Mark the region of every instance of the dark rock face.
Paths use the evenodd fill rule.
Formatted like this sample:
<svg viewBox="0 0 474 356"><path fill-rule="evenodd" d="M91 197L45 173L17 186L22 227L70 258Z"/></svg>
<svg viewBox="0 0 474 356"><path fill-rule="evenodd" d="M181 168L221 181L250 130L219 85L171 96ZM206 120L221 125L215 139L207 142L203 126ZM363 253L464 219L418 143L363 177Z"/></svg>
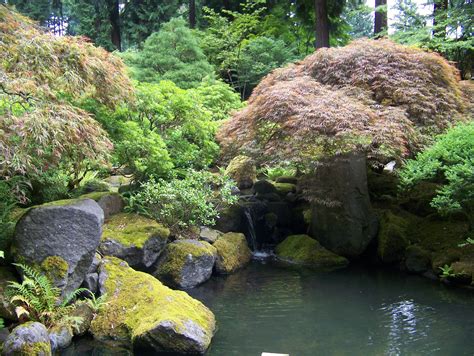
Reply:
<svg viewBox="0 0 474 356"><path fill-rule="evenodd" d="M75 336L76 335L81 336L86 334L90 328L92 320L94 319L95 314L91 307L84 301L80 301L75 304L75 309L72 311L71 316L81 318L81 320L76 326L73 330Z"/></svg>
<svg viewBox="0 0 474 356"><path fill-rule="evenodd" d="M405 266L407 271L414 273L421 273L425 272L430 268L431 264L430 254L426 251L420 247L414 245L408 247L405 252Z"/></svg>
<svg viewBox="0 0 474 356"><path fill-rule="evenodd" d="M5 291L10 281L17 281L17 276L14 272L14 269L7 267L0 267L0 317L5 319L17 321L17 317L15 311L15 306L9 302L8 298L5 295Z"/></svg>
<svg viewBox="0 0 474 356"><path fill-rule="evenodd" d="M256 182L255 181L253 188L254 192L257 194L264 194L277 193L277 190L274 185L270 182L266 180L260 180Z"/></svg>
<svg viewBox="0 0 474 356"><path fill-rule="evenodd" d="M312 217L311 228L312 236L318 239L323 246L339 255L347 257L356 257L362 254L376 234L378 226L377 219L372 212L367 185L366 161L365 156L352 154L333 158L324 165L318 168L313 180L312 187L317 193L318 198L312 208Z"/></svg>
<svg viewBox="0 0 474 356"><path fill-rule="evenodd" d="M187 240L181 240L168 244L164 253L159 260L155 276L164 282L174 287L185 288L192 288L208 280L211 276L216 258L217 250L211 245L205 241Z"/></svg>
<svg viewBox="0 0 474 356"><path fill-rule="evenodd" d="M225 233L228 232L242 231L243 225L243 208L238 205L234 205L229 207L224 208L223 210L219 212L219 216L216 220L216 224L214 228Z"/></svg>
<svg viewBox="0 0 474 356"><path fill-rule="evenodd" d="M16 227L12 250L15 261L39 267L44 270L46 274L52 278L57 286L62 290L63 295L67 295L81 285L92 263L96 250L99 245L104 217L103 210L93 199L80 199L78 200L66 200L43 205L31 209L20 219Z"/></svg>
<svg viewBox="0 0 474 356"><path fill-rule="evenodd" d="M8 337L3 346L2 355L6 356L23 355L48 356L52 354L49 336L47 328L43 324L36 322L28 322L15 328Z"/></svg>
<svg viewBox="0 0 474 356"><path fill-rule="evenodd" d="M87 198L95 200L98 204L104 211L104 217L107 221L112 215L119 213L123 210L124 204L122 197L119 193L111 192L93 192L88 194L82 195L81 198Z"/></svg>

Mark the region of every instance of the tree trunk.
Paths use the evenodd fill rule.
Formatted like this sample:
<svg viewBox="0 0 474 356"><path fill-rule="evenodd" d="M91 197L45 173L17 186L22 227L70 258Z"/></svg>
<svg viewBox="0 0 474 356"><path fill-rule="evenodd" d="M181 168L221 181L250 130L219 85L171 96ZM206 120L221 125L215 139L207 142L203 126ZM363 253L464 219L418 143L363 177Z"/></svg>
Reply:
<svg viewBox="0 0 474 356"><path fill-rule="evenodd" d="M327 9L327 0L315 0L315 38L316 36L315 45L316 49L325 47L329 47L329 25Z"/></svg>
<svg viewBox="0 0 474 356"><path fill-rule="evenodd" d="M110 11L111 34L111 41L115 48L121 51L121 34L120 21L119 4L119 0L112 0Z"/></svg>
<svg viewBox="0 0 474 356"><path fill-rule="evenodd" d="M195 0L189 0L189 26L192 30L193 29L196 27L196 7Z"/></svg>
<svg viewBox="0 0 474 356"><path fill-rule="evenodd" d="M377 7L387 5L387 0L375 0L375 7L376 11L375 12L374 33L376 37L382 32L386 30L388 28L387 19L387 14L386 9L382 11L377 11Z"/></svg>

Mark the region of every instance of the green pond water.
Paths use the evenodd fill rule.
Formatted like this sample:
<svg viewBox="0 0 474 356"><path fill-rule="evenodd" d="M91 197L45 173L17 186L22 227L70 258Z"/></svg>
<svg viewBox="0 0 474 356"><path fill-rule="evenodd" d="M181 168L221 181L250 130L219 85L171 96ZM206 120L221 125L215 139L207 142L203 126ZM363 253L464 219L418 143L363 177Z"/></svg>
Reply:
<svg viewBox="0 0 474 356"><path fill-rule="evenodd" d="M250 356L260 356L262 352L287 353L293 356L344 355L474 355L474 292L451 288L421 277L408 275L395 271L379 270L363 267L356 267L330 272L288 269L271 262L254 261L246 268L233 275L213 278L201 286L188 292L193 296L202 301L215 313L218 323L218 330L206 355L219 356L235 355ZM119 350L109 350L84 339L61 354L66 355L89 355L128 354Z"/></svg>

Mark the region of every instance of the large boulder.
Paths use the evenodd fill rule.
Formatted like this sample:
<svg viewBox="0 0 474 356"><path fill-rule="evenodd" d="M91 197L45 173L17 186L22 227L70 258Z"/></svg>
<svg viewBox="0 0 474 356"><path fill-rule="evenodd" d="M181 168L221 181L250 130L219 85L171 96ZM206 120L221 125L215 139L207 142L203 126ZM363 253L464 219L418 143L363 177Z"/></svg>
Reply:
<svg viewBox="0 0 474 356"><path fill-rule="evenodd" d="M99 206L104 210L104 216L105 220L109 219L112 215L119 213L123 210L124 204L122 197L119 193L113 192L93 192L86 194L82 195L81 198L87 198L92 199L97 202Z"/></svg>
<svg viewBox="0 0 474 356"><path fill-rule="evenodd" d="M166 245L170 231L154 220L135 214L120 213L113 216L104 224L102 237L99 250L103 255L114 256L124 260L133 268L138 269L148 269L154 264Z"/></svg>
<svg viewBox="0 0 474 356"><path fill-rule="evenodd" d="M380 219L380 226L377 238L378 245L377 250L377 254L380 260L384 263L388 263L388 264L401 261L404 255L405 250L409 243L407 235L407 230L410 224L405 219L392 213L393 212L387 210L382 213Z"/></svg>
<svg viewBox="0 0 474 356"><path fill-rule="evenodd" d="M8 337L3 346L2 355L7 356L48 356L52 354L49 336L47 328L43 324L36 322L30 322L17 326Z"/></svg>
<svg viewBox="0 0 474 356"><path fill-rule="evenodd" d="M172 243L168 244L158 263L157 269L154 275L165 283L173 287L184 288L192 288L206 281L211 277L216 257L216 248L204 241L199 241L187 239L185 240L179 240Z"/></svg>
<svg viewBox="0 0 474 356"><path fill-rule="evenodd" d="M243 222L244 210L242 206L237 204L229 206L222 208L219 212L219 216L217 217L215 227L216 229L225 233L235 231L243 231Z"/></svg>
<svg viewBox="0 0 474 356"><path fill-rule="evenodd" d="M239 189L251 188L256 180L256 168L254 160L252 158L242 155L240 155L233 158L226 169L224 173L235 181Z"/></svg>
<svg viewBox="0 0 474 356"><path fill-rule="evenodd" d="M74 335L71 327L67 325L63 325L59 324L52 327L49 331L49 338L52 350L62 349L68 347L72 343L72 339Z"/></svg>
<svg viewBox="0 0 474 356"><path fill-rule="evenodd" d="M103 211L95 201L90 199L75 199L54 202L31 208L17 223L12 249L12 254L16 262L23 263L41 268L53 281L56 286L62 290L63 295L67 295L79 287L83 281L93 260L96 250L99 245L104 217Z"/></svg>
<svg viewBox="0 0 474 356"><path fill-rule="evenodd" d="M309 188L316 196L312 209L312 236L317 238L323 246L337 254L347 257L356 257L361 255L376 235L378 226L377 219L371 208L367 184L367 167L365 155L351 154L334 157L318 167Z"/></svg>
<svg viewBox="0 0 474 356"><path fill-rule="evenodd" d="M310 267L323 268L344 267L350 262L344 257L337 255L321 246L319 242L307 235L292 235L287 237L284 241L277 245L275 251L277 256L280 260L294 264L306 266Z"/></svg>
<svg viewBox="0 0 474 356"><path fill-rule="evenodd" d="M204 353L210 344L215 328L215 319L213 313L200 302L192 298L185 292L172 290L165 286L151 275L133 270L123 261L114 257L105 257L99 269L101 284L100 288L101 294L107 294L107 303L97 315L91 324L91 331L94 337L101 341L114 341L137 348L145 348L157 352L195 353L200 354Z"/></svg>
<svg viewBox="0 0 474 356"><path fill-rule="evenodd" d="M217 273L226 274L232 273L248 264L253 256L248 246L245 236L241 233L226 233L219 238L213 245L217 250L216 271Z"/></svg>
<svg viewBox="0 0 474 356"><path fill-rule="evenodd" d="M207 242L213 244L219 237L223 235L221 231L213 229L210 228L205 226L201 226L200 230L199 239Z"/></svg>

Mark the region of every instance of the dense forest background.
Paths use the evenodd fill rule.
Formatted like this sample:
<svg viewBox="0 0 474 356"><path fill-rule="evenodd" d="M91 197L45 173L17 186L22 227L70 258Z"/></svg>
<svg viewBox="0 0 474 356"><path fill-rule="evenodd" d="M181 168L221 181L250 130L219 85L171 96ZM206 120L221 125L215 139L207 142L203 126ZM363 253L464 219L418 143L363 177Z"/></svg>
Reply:
<svg viewBox="0 0 474 356"><path fill-rule="evenodd" d="M456 63L465 79L471 78L474 60L473 41L474 7L471 0L427 0L423 12L418 9L419 2L412 0L398 0L388 9L386 0L375 0L375 8L370 8L364 0L307 0L289 1L267 0L226 1L204 0L174 0L170 1L148 0L3 0L58 35L82 35L88 37L97 45L111 51L123 51L126 64L134 68L133 76L142 81L156 81L162 79L170 79L184 89L194 86L205 76L214 72L246 98L260 79L272 69L310 54L317 47L342 46L354 39L362 37L379 37L388 35L396 41L437 51ZM389 32L387 24L387 14L393 19ZM426 9L433 9L427 15ZM165 77L159 75L167 72Z"/></svg>

